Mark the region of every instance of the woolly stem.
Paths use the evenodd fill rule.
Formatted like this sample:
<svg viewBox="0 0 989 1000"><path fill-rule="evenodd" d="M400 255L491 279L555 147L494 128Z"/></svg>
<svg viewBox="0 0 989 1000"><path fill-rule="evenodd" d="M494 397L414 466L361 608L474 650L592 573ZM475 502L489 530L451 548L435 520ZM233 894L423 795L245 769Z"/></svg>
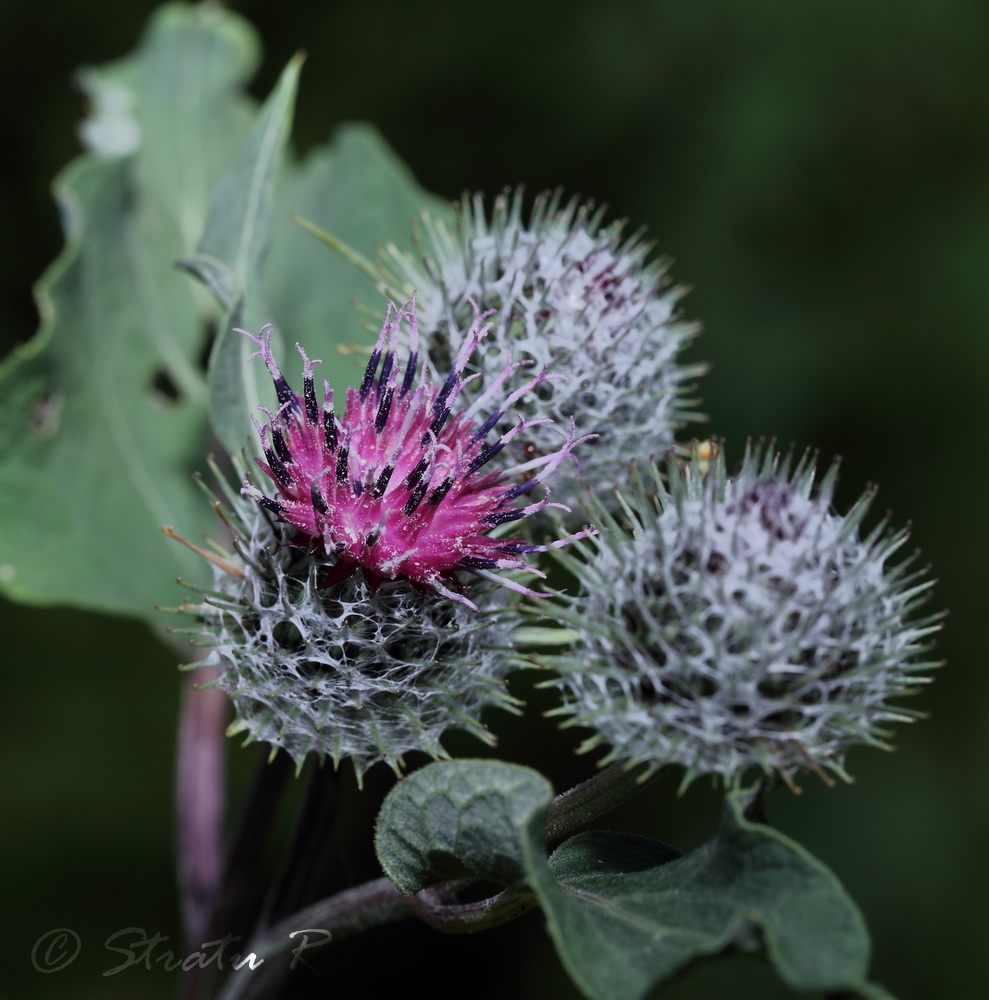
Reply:
<svg viewBox="0 0 989 1000"><path fill-rule="evenodd" d="M224 795L224 755L223 734L227 699L223 692L215 689L197 690L197 684L190 675L184 685L177 742L176 773L176 829L177 873L185 939L192 949L203 941L207 933L222 872L221 830Z"/></svg>
<svg viewBox="0 0 989 1000"><path fill-rule="evenodd" d="M533 893L523 890L504 890L490 897L470 903L457 903L456 898L457 892L471 885L469 881L445 884L424 890L413 897L416 916L434 929L447 933L471 933L495 927L507 923L536 906L539 902Z"/></svg>
<svg viewBox="0 0 989 1000"><path fill-rule="evenodd" d="M555 841L577 828L612 810L652 785L662 772L658 769L649 774L649 765L640 765L631 769L621 762L615 762L580 784L556 797L549 810L546 832L547 844Z"/></svg>
<svg viewBox="0 0 989 1000"><path fill-rule="evenodd" d="M300 964L308 964L303 953L343 939L354 933L391 922L416 916L432 927L445 932L473 932L506 923L536 905L536 897L528 892L504 891L488 899L466 904L449 902L457 892L471 883L462 881L446 883L412 896L403 896L388 878L381 878L330 897L303 909L270 928L262 941L255 941L246 955L255 955L254 969L242 968L232 972L217 1000L265 1000Z"/></svg>

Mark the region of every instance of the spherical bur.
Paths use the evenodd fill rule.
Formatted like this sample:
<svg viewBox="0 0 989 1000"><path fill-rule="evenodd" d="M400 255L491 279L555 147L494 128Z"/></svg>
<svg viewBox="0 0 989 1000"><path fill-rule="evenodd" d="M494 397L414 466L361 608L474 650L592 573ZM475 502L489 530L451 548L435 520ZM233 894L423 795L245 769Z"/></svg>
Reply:
<svg viewBox="0 0 989 1000"><path fill-rule="evenodd" d="M384 263L396 276L396 291L417 288L421 329L431 357L441 368L450 362L462 332L469 327L476 308L491 321L491 333L472 363L484 378L466 388L468 394L481 390L499 375L506 356L524 358L562 378L545 381L536 392L517 404L524 417L544 416L564 425L573 417L579 431L596 435L580 452L580 482L594 484L613 482L627 464L646 450L662 455L673 443L673 434L687 419L697 419L689 383L704 371L704 366L683 364L677 357L700 329L680 319L677 305L685 289L670 285L665 261L646 262L650 248L636 236L625 239L621 222L602 227L602 212L573 200L563 205L558 194L538 197L527 223L523 223L521 193L497 197L489 215L480 196L462 201L451 234L442 223L426 218L419 236L419 259L390 248ZM521 465L528 461L527 443L542 448L555 441L552 425L535 426L511 445L514 458ZM575 491L576 467L556 480L567 497Z"/></svg>
<svg viewBox="0 0 989 1000"><path fill-rule="evenodd" d="M216 566L214 588L196 610L220 673L217 685L230 694L237 716L231 730L285 749L300 763L310 751L339 761L351 757L359 778L377 760L398 769L409 750L444 757L441 736L454 727L493 741L479 717L486 706L514 708L503 677L517 663L508 637L519 621L514 595L540 596L519 579L520 573L544 575L526 562L531 555L568 543L571 537L536 545L511 534L513 524L551 505L541 483L582 443L572 424L552 450L532 460L526 474L499 465L502 449L536 422L524 418L500 428L506 409L550 378L545 371L531 375L497 405L497 391L520 366L508 363L492 388L468 405L461 399L465 366L486 332L476 314L442 380L435 380L419 356L414 296L401 310L391 305L361 383L349 389L342 413L337 414L328 384L317 398L313 360L297 345L303 364L303 392L292 390L271 353L270 327L249 336L272 377L278 407L255 424L263 457L254 459L266 482L263 490L245 475L239 495L225 488L224 518L234 535L235 555L222 558L198 549ZM408 338L408 357L403 367L397 351L400 331Z"/></svg>
<svg viewBox="0 0 989 1000"><path fill-rule="evenodd" d="M419 750L435 758L446 756L440 738L450 729L467 729L489 744L493 740L479 717L486 706L516 710L503 678L513 664L508 638L519 617L504 597L508 592L488 582L474 589L477 612L462 603L439 598L404 580L373 588L360 573L325 588L323 567L289 542L290 531L261 508L234 495L230 520L245 531L234 543L238 553L217 563L213 590L197 611L212 655L209 661L222 669L218 685L231 696L237 718L230 731L286 750L300 765L308 753L331 757L335 764L350 757L358 777L379 760L399 771L406 753Z"/></svg>
<svg viewBox="0 0 989 1000"><path fill-rule="evenodd" d="M934 618L912 619L929 585L922 577L888 561L905 539L905 533L887 534L883 525L863 539L858 530L868 500L843 517L830 511L833 472L815 490L812 463L805 459L791 470L789 461L758 449L748 453L737 475L727 479L720 456L707 474L671 463L667 477L639 470L621 516L614 517L595 505L600 534L563 559L581 581L581 593L545 609L583 635L571 654L543 659L558 672L565 703L559 712L576 724L593 727L612 748L608 760L683 765L689 778L710 772L734 785L751 766L782 775L787 782L801 769L844 774L844 753L855 744L886 745L885 723L909 720L915 713L890 703L925 681L916 673L932 665L918 661L927 636L937 628Z"/></svg>

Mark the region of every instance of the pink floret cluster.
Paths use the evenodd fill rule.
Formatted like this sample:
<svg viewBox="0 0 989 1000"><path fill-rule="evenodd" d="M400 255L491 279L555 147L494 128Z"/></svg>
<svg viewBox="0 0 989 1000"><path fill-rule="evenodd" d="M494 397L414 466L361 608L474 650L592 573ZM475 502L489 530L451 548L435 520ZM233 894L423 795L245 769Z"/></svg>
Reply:
<svg viewBox="0 0 989 1000"><path fill-rule="evenodd" d="M270 326L252 338L273 379L279 405L263 425L255 421L265 458L255 460L277 490L269 496L245 479L243 492L298 531L292 542L307 547L327 565L324 586L330 586L359 569L373 586L402 579L473 607L457 573L468 570L530 595L537 593L494 570L525 569L543 575L525 564L528 554L562 545L583 533L543 545L501 536L502 525L563 504L550 503L545 486L541 498L519 505L587 437L576 439L572 421L557 450L502 469L494 461L507 444L534 425L549 422L516 416L510 428L493 437L517 400L553 376L542 371L496 403L507 381L524 363L507 361L503 371L465 409L458 405L462 387L475 376L464 377L464 369L488 328L478 314L445 381L437 385L420 359L414 296L400 311L391 305L359 387L349 387L341 418L334 411L332 390L324 379L321 403L316 396L313 360L296 344L303 360L303 393L291 389L272 356ZM404 367L395 363L401 323L408 322L409 357Z"/></svg>

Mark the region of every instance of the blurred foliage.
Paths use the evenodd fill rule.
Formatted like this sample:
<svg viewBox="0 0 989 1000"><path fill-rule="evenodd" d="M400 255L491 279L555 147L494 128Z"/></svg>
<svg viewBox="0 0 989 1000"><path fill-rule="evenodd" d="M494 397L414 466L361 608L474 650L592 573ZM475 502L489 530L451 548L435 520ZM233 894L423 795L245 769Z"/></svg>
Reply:
<svg viewBox="0 0 989 1000"><path fill-rule="evenodd" d="M178 576L195 585L206 583L206 562L161 535L162 525L177 525L194 540L212 529L214 518L192 478L207 449L207 400L211 427L231 456L243 449L259 403L276 404L264 366L247 364L255 345L236 330L287 327L327 359L329 379L339 393L353 378L335 350L361 336L350 301L356 269L334 256L334 268L315 269L328 255L291 221L292 210L312 209L313 217L365 254L385 237L409 246L409 222L428 201L370 127L346 127L301 166L285 157L302 59L294 57L256 115L240 90L257 57L258 41L246 21L213 7L171 3L157 9L133 55L79 75L92 110L80 127L88 150L61 172L53 185L66 233L65 248L35 287L42 323L39 334L0 364L0 395L6 404L0 446L0 592L24 602L63 604L147 618L162 599L162 580ZM215 308L180 268L199 277L219 301ZM61 533L71 523L76 543L66 548ZM309 309L297 306L307 288Z"/></svg>
<svg viewBox="0 0 989 1000"><path fill-rule="evenodd" d="M695 287L684 308L707 328L690 353L714 365L701 384L711 428L739 455L746 436L769 435L845 456L839 506L874 480L899 524L907 520L940 581L934 600L953 609L939 648L950 664L923 698L934 718L897 733L898 754L853 753L854 786L772 798L771 819L835 870L866 915L874 941L873 976L902 998L980 997L987 800L977 778L989 761L989 693L979 621L989 540L981 518L987 478L973 446L988 421L981 388L989 369L989 58L989 8L980 0L844 0L799 4L778 0L504 3L479 10L443 2L256 0L237 4L264 38L265 60L251 90L263 98L294 51L307 49L294 133L300 152L321 144L343 120L372 120L426 189L444 197L522 183L532 192L555 185L606 201L675 258L674 277ZM132 925L178 935L169 860L170 762L178 683L168 653L132 622L4 605L3 663L8 701L3 890L14 927L3 995L155 998L173 994L170 977L136 970L103 979L114 958L100 951L109 932ZM83 103L70 84L77 66L115 59L132 48L154 3L121 5L7 0L0 42L7 138L1 167L3 347L28 341L38 324L29 288L62 248L48 183L79 148L73 136ZM572 996L537 914L485 936L446 938L424 928L387 928L338 953L331 983L315 983L313 995L364 996L368 978L381 983L411 955L437 995L459 995L456 978L499 956L472 996ZM690 847L716 828L717 796L698 787L678 801L673 779L655 797L624 807L608 824ZM665 995L673 999L789 995L763 967L731 959L689 975ZM532 764L531 745L539 746L544 772L561 788L585 775L589 764L572 760L573 737L548 736L535 714L505 726L505 758ZM80 961L60 975L42 976L30 968L30 945L45 929L74 926L85 939ZM60 526L65 546L90 544ZM369 811L385 782L364 792ZM354 858L355 879L374 861Z"/></svg>

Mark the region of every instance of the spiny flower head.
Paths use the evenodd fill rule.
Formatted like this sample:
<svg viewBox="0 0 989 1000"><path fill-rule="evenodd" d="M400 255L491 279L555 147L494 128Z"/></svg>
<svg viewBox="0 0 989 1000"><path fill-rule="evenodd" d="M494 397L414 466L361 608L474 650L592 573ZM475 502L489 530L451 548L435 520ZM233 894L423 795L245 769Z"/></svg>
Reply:
<svg viewBox="0 0 989 1000"><path fill-rule="evenodd" d="M492 441L487 440L517 402L554 378L543 369L499 403L493 403L504 383L523 363L509 363L468 406L461 402L464 368L487 329L476 314L442 384L432 384L426 364L420 364L414 297L398 312L392 304L359 387L350 387L341 419L334 414L332 392L324 381L322 404L317 400L313 362L297 344L303 359L303 393L293 392L272 357L269 328L253 339L273 379L280 405L264 426L256 423L265 457L256 461L276 490L271 496L245 480L244 493L297 530L296 544L306 545L325 569L324 587L360 570L373 588L395 579L407 581L474 607L460 591L459 570L490 577L513 589L532 593L509 577L491 572L524 568L527 555L547 547L496 536L500 527L551 505L547 494L522 506L515 505L550 475L577 444L572 420L567 436L557 435L553 452L501 469L493 461L513 439L548 421L521 416ZM404 368L397 362L397 340L404 320L408 321L409 358Z"/></svg>
<svg viewBox="0 0 989 1000"><path fill-rule="evenodd" d="M309 752L352 761L359 779L378 760L398 770L409 750L445 757L440 737L451 728L466 729L493 743L479 716L486 706L515 707L503 678L516 662L509 636L520 620L512 591L537 596L519 580L529 554L561 543L537 545L503 535L514 523L550 505L548 495L532 500L531 493L578 445L572 424L551 453L509 468L495 462L507 444L539 421L518 417L503 429L514 403L553 377L541 370L497 404L492 401L521 364L509 364L469 408L461 404L465 365L486 331L477 315L445 379L436 385L419 357L414 298L400 311L391 306L360 385L349 389L342 415L337 416L328 384L317 399L313 360L299 347L303 362L303 393L292 390L272 355L269 328L252 338L273 379L279 406L257 430L265 458L255 460L273 488L265 493L246 478L238 495L221 483L223 498L213 498L233 534L233 552L207 555L215 566L213 586L199 603L182 608L200 619L194 632L204 638L221 673L216 684L231 695L237 717L230 731L286 749L300 765ZM402 367L396 351L400 327L407 322L410 355ZM463 570L480 576L467 599L458 576Z"/></svg>
<svg viewBox="0 0 989 1000"><path fill-rule="evenodd" d="M290 542L295 528L230 488L220 476L222 496L212 498L231 530L233 551L207 554L214 566L214 584L195 602L178 609L195 616L199 623L188 631L212 650L209 659L194 666L215 665L221 669L216 685L229 694L236 714L227 734L244 734L247 742L262 741L287 751L300 767L309 753L352 762L359 783L368 768L382 760L398 773L408 751L421 751L435 758L448 756L440 738L450 729L467 730L490 745L495 741L479 717L488 706L517 711L503 677L515 664L509 638L520 617L504 589L480 580L471 593L479 611L402 583L374 589L363 574L353 573L327 589L319 560Z"/></svg>
<svg viewBox="0 0 989 1000"><path fill-rule="evenodd" d="M931 584L906 570L912 559L891 567L888 560L907 538L905 531L887 534L885 521L863 538L858 531L872 495L866 494L844 518L830 509L836 473L834 466L815 490L813 463L805 457L791 472L790 460L756 448L748 453L737 475L728 479L720 454L705 475L698 460L686 468L672 463L666 483L656 468L635 478L632 496L620 499L623 515L616 520L595 504L601 534L580 546L587 560L564 559L583 584L580 595L543 608L579 634L570 652L546 659L558 672L564 703L558 714L597 731L584 749L606 742L612 749L606 759L656 766L675 762L687 769L684 783L709 772L734 785L751 766L779 774L791 785L793 773L809 767L830 783L827 770L844 777L844 755L856 743L886 747L885 722L908 720L919 714L888 703L928 680L915 675L932 664L917 661L923 638L936 629L936 616L912 622L909 618Z"/></svg>
<svg viewBox="0 0 989 1000"><path fill-rule="evenodd" d="M650 247L635 236L625 239L621 221L602 227L603 211L574 200L562 205L559 194L538 196L527 223L522 222L522 192L496 198L489 220L480 195L458 205L452 234L441 221L426 217L417 239L420 260L390 247L381 263L386 282L394 295L418 289L419 321L430 356L441 366L454 356L463 333L472 323L474 304L493 315L487 346L473 361L484 385L499 373L505 355L524 357L564 377L543 386L518 404L527 418L540 415L562 423L575 418L579 429L596 432L596 440L581 451L580 475L584 483L613 482L630 461L642 454L644 439L650 452L663 455L673 444L674 431L694 414L687 386L705 367L681 364L676 355L697 334L698 326L680 321L675 309L684 289L670 286L664 261L646 262ZM546 447L549 423L513 440L521 461L528 446ZM559 486L570 491L576 466Z"/></svg>

